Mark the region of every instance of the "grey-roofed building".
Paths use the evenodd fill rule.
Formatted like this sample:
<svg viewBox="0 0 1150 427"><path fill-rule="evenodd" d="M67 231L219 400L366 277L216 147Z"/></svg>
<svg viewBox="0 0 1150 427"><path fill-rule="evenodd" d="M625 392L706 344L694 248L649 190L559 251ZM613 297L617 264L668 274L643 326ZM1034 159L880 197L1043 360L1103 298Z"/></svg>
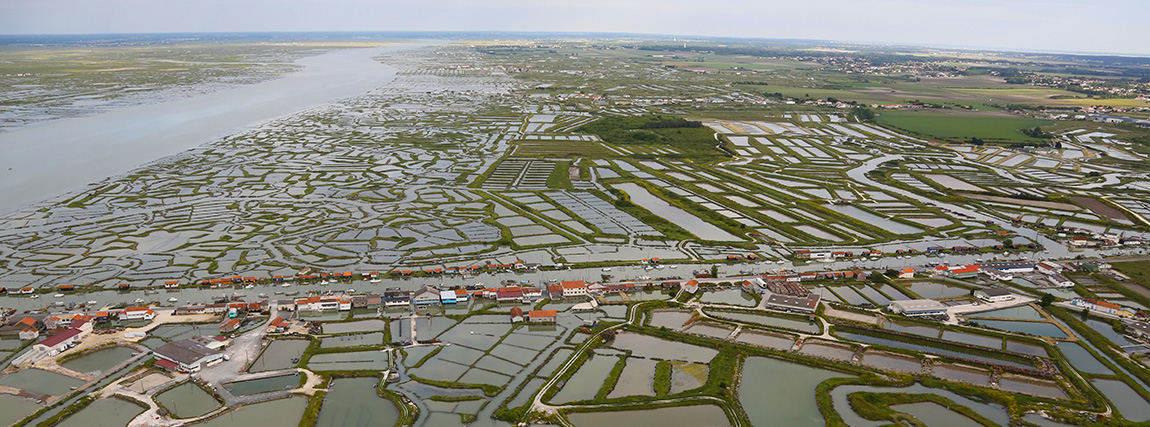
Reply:
<svg viewBox="0 0 1150 427"><path fill-rule="evenodd" d="M806 313L814 313L820 300L819 294L812 294L802 297L778 294L773 294L768 299L766 304L768 308L780 310L801 312Z"/></svg>
<svg viewBox="0 0 1150 427"><path fill-rule="evenodd" d="M929 299L918 299L916 300L899 300L890 302L888 306L889 311L898 314L903 314L909 316L924 316L939 315L947 313L947 307L943 304L937 301Z"/></svg>
<svg viewBox="0 0 1150 427"><path fill-rule="evenodd" d="M177 365L180 371L189 372L196 372L206 365L223 358L225 354L220 350L226 346L226 342L213 337L196 336L188 339L172 342L164 345L155 350L155 354L158 358L170 361Z"/></svg>

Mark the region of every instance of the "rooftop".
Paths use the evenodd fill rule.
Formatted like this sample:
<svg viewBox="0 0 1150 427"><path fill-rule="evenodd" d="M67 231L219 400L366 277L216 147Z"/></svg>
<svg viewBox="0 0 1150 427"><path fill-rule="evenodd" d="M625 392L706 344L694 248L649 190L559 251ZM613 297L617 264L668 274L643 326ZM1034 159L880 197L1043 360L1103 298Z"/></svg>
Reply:
<svg viewBox="0 0 1150 427"><path fill-rule="evenodd" d="M896 304L905 311L922 311L945 310L947 306L937 301L929 299L917 299L915 300L902 300L892 301L891 304Z"/></svg>

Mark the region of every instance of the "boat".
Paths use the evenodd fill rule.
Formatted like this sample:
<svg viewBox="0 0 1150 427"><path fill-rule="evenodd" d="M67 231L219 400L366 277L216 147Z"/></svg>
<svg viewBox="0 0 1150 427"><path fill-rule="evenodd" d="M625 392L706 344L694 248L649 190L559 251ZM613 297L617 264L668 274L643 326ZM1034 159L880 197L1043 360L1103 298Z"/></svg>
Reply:
<svg viewBox="0 0 1150 427"><path fill-rule="evenodd" d="M372 279L368 282L371 283L380 283L381 281L381 279Z"/></svg>
<svg viewBox="0 0 1150 427"><path fill-rule="evenodd" d="M280 286L284 287L289 287L292 285L289 283L284 283L284 284Z"/></svg>
<svg viewBox="0 0 1150 427"><path fill-rule="evenodd" d="M38 299L39 297L39 295L36 295L34 294L29 297L32 299Z"/></svg>
<svg viewBox="0 0 1150 427"><path fill-rule="evenodd" d="M63 293L58 293L53 295L56 298L61 298L65 296Z"/></svg>
<svg viewBox="0 0 1150 427"><path fill-rule="evenodd" d="M605 267L607 268L602 268L602 271L606 272L610 272L611 270L611 268L609 267Z"/></svg>
<svg viewBox="0 0 1150 427"><path fill-rule="evenodd" d="M297 291L293 291L285 293L286 296L292 296L297 295L300 293Z"/></svg>
<svg viewBox="0 0 1150 427"><path fill-rule="evenodd" d="M348 293L355 293L355 289L349 289L345 292Z"/></svg>
<svg viewBox="0 0 1150 427"><path fill-rule="evenodd" d="M138 298L133 301L138 304L140 303L143 303L145 300L142 298Z"/></svg>
<svg viewBox="0 0 1150 427"><path fill-rule="evenodd" d="M97 304L97 301L93 301L95 300L91 301L87 301L86 305L93 306Z"/></svg>
<svg viewBox="0 0 1150 427"><path fill-rule="evenodd" d="M259 293L258 296L260 298L266 298L267 296L267 294L265 293Z"/></svg>
<svg viewBox="0 0 1150 427"><path fill-rule="evenodd" d="M326 280L321 280L320 285L327 285L330 283Z"/></svg>
<svg viewBox="0 0 1150 427"><path fill-rule="evenodd" d="M256 286L254 285L250 284L246 286L245 285L245 289L252 289Z"/></svg>
<svg viewBox="0 0 1150 427"><path fill-rule="evenodd" d="M168 302L173 302L173 303L178 301L179 300L175 297L172 297L168 299Z"/></svg>

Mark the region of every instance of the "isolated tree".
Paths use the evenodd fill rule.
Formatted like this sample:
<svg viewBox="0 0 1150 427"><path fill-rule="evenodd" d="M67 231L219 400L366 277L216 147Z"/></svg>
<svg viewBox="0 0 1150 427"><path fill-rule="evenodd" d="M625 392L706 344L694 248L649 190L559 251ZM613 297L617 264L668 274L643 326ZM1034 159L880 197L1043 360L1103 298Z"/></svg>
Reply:
<svg viewBox="0 0 1150 427"><path fill-rule="evenodd" d="M1049 293L1043 293L1043 294L1039 302L1039 306L1046 307L1053 303L1056 299L1056 297Z"/></svg>

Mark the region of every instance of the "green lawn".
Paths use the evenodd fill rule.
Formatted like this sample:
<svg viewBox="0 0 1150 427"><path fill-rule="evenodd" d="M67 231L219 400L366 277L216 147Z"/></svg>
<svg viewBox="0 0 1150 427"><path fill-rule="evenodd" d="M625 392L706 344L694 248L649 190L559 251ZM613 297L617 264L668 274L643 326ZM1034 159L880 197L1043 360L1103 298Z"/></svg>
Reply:
<svg viewBox="0 0 1150 427"><path fill-rule="evenodd" d="M1111 262L1112 267L1127 275L1135 282L1145 287L1150 288L1150 262L1140 261L1128 261L1126 262Z"/></svg>
<svg viewBox="0 0 1150 427"><path fill-rule="evenodd" d="M945 138L969 138L974 137L991 140L1009 140L1035 142L1042 140L1029 137L1017 131L1020 129L1031 128L1038 126L1050 126L1052 122L1032 118L1015 116L975 114L966 114L958 112L908 111L882 111L877 119L879 123L922 134Z"/></svg>

